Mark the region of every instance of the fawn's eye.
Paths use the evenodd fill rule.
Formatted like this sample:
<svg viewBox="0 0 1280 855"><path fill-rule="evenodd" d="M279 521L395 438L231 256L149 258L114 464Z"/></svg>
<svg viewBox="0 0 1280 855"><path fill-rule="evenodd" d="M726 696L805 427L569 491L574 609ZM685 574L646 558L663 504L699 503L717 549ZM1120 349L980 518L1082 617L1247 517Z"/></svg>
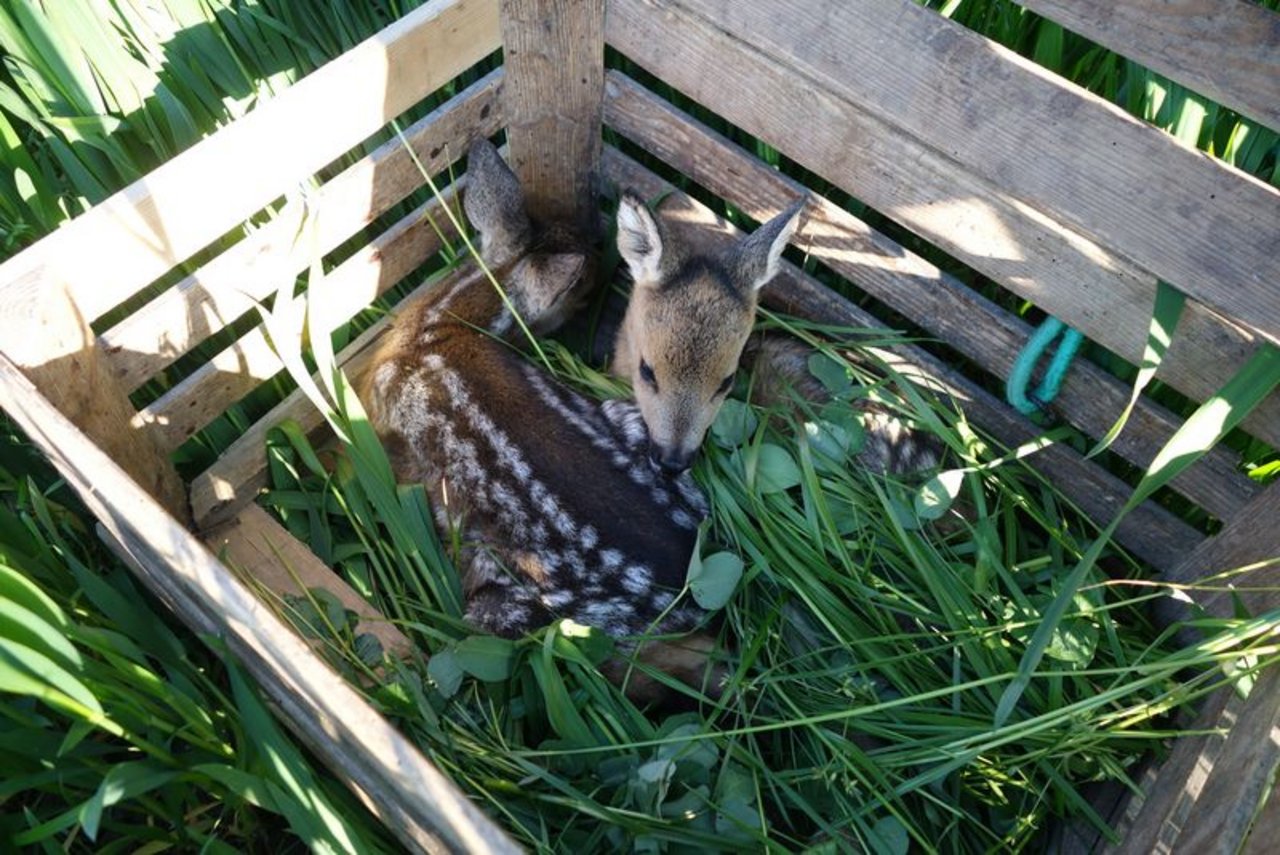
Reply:
<svg viewBox="0 0 1280 855"><path fill-rule="evenodd" d="M639 372L642 379L652 388L655 393L658 389L658 385L655 374L652 368L646 361L642 359L639 368Z"/></svg>
<svg viewBox="0 0 1280 855"><path fill-rule="evenodd" d="M729 374L721 383L717 389L715 395L720 396L727 394L732 386L735 378L735 374Z"/></svg>

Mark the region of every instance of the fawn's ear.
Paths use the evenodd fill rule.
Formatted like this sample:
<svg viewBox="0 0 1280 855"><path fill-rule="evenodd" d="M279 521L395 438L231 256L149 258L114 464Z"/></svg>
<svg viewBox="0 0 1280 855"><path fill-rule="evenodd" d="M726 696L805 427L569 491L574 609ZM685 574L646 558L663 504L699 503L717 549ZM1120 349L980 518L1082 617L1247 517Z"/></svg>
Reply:
<svg viewBox="0 0 1280 855"><path fill-rule="evenodd" d="M531 236L531 224L525 209L524 196L518 180L491 143L484 139L478 139L471 146L468 155L467 186L464 194L463 205L468 219L481 235L481 255L488 261L517 254L527 249Z"/></svg>
<svg viewBox="0 0 1280 855"><path fill-rule="evenodd" d="M663 265L665 249L665 233L659 221L650 211L642 199L629 189L623 195L620 201L617 216L617 245L621 258L626 261L634 282L641 286L657 285Z"/></svg>
<svg viewBox="0 0 1280 855"><path fill-rule="evenodd" d="M781 254L796 229L806 199L802 198L743 239L727 252L727 266L731 272L734 283L741 289L749 293L758 290L777 274Z"/></svg>

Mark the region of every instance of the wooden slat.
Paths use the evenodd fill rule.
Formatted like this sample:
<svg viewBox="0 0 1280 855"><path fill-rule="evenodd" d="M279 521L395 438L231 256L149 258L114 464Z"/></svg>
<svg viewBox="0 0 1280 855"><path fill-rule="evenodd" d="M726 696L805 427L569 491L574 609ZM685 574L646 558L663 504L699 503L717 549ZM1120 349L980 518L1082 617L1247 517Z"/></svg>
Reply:
<svg viewBox="0 0 1280 855"><path fill-rule="evenodd" d="M457 234L442 209L442 203L456 209L456 194L466 178L443 190L439 199L433 199L405 217L325 276L316 290L316 298L324 301L326 318L333 327L344 322L414 270L442 247L441 235L451 238ZM214 357L138 413L138 422L152 425L160 445L168 451L176 448L263 382L278 373L284 367L267 340L261 327L257 327ZM427 222L434 222L439 231Z"/></svg>
<svg viewBox="0 0 1280 855"><path fill-rule="evenodd" d="M1159 770L1121 844L1111 850L1126 855L1146 855L1153 852L1183 852L1214 855L1234 855L1245 840L1252 819L1280 764L1280 667L1272 666L1260 675L1244 703L1229 689L1221 690L1207 700L1199 718L1191 726L1192 731L1207 731L1202 735L1180 737ZM1226 730L1224 736L1211 731Z"/></svg>
<svg viewBox="0 0 1280 855"><path fill-rule="evenodd" d="M1244 704L1227 688L1207 699L1192 731L1230 727L1229 737L1212 734L1180 738L1147 793L1119 850L1134 853L1161 850L1234 853L1240 847L1255 811L1280 762L1280 667L1273 667L1260 677ZM1237 601L1255 616L1280 607L1280 485L1275 483L1263 491L1215 536L1204 541L1164 575L1174 583L1189 584L1223 572L1251 566L1254 570L1231 577L1234 592L1189 590L1185 593L1211 616L1229 619L1235 612ZM1188 612L1181 602L1168 598L1157 602L1156 616L1163 624L1187 618Z"/></svg>
<svg viewBox="0 0 1280 855"><path fill-rule="evenodd" d="M813 257L955 347L997 377L1006 377L1032 330L1026 323L1008 314L926 260L904 248L829 201L812 194L796 244ZM810 192L616 71L606 81L606 123L710 191L762 222L800 194ZM1129 386L1082 360L1073 367L1053 410L1096 438L1102 436L1123 409L1129 395ZM1238 471L1236 456L1220 446L1173 482L1174 487L1221 519L1231 518L1259 488ZM1112 448L1131 462L1145 468L1182 421L1145 398Z"/></svg>
<svg viewBox="0 0 1280 855"><path fill-rule="evenodd" d="M1019 0L1020 4L1207 97L1275 129L1280 129L1280 14L1244 0Z"/></svg>
<svg viewBox="0 0 1280 855"><path fill-rule="evenodd" d="M1171 571L1166 578L1177 584L1191 585L1212 574L1247 568L1252 569L1213 584L1213 590L1188 590L1187 597L1211 616L1229 618L1234 615L1237 601L1255 615L1280 607L1280 482L1271 484L1230 519L1218 534L1204 541ZM1189 615L1185 601L1164 598L1156 603L1156 614L1166 625Z"/></svg>
<svg viewBox="0 0 1280 855"><path fill-rule="evenodd" d="M788 65L792 74L838 91L845 100L886 120L1025 203L1049 214L1156 274L1204 304L1249 325L1280 343L1280 254L1273 251L1280 219L1280 191L1180 144L1108 102L1050 74L1024 58L909 0L797 0L782 7L767 3L718 0L678 0L680 4L752 48Z"/></svg>
<svg viewBox="0 0 1280 855"><path fill-rule="evenodd" d="M369 634L378 639L384 652L395 658L408 658L415 648L409 638L306 547L259 505L250 503L231 520L202 536L203 543L225 564L250 583L260 585L277 597L307 597L312 590L322 589L335 597L343 607L357 616L355 632Z"/></svg>
<svg viewBox="0 0 1280 855"><path fill-rule="evenodd" d="M269 430L286 419L295 419L306 433L314 435L325 426L323 419L310 402L300 391L295 391L255 423L227 449L210 468L193 480L191 487L192 511L197 529L206 530L235 516L267 483L266 436ZM336 358L350 381L357 382L372 356L371 348L393 321L394 313L379 320L339 353ZM457 276L475 275L474 267L467 265L453 272L437 283L424 287L447 287ZM416 289L397 306L397 312L418 293Z"/></svg>
<svg viewBox="0 0 1280 855"><path fill-rule="evenodd" d="M572 4L554 0L501 0L501 28L508 83L505 92L511 165L521 181L530 213L537 217L576 224L587 235L597 222L595 175L600 155L604 44L604 0L581 0Z"/></svg>
<svg viewBox="0 0 1280 855"><path fill-rule="evenodd" d="M473 139L494 134L503 124L500 94L502 70L498 68L404 131L409 148L396 138L330 180L308 198L290 203L276 218L103 334L102 338L122 383L131 392L192 348L272 294L311 263L313 255L327 253L424 184L415 156L428 175L437 175L463 156Z"/></svg>
<svg viewBox="0 0 1280 855"><path fill-rule="evenodd" d="M201 544L129 478L127 474L43 398L10 360L0 355L0 404L56 467L109 534L115 548L126 555L143 582L196 632L221 638L275 705L285 724L359 794L404 845L414 851L515 852L517 848L411 745L238 581Z"/></svg>
<svg viewBox="0 0 1280 855"><path fill-rule="evenodd" d="M30 316L51 284L64 283L90 322L153 281L289 189L364 140L388 122L499 47L496 0L432 0L302 80L265 105L194 146L0 266L0 296L8 315ZM11 325L15 334L27 334L20 323Z"/></svg>
<svg viewBox="0 0 1280 855"><path fill-rule="evenodd" d="M184 520L190 518L185 489L170 459L164 454L152 430L133 428L135 412L124 390L112 374L99 342L69 293L55 284L37 305L28 307L34 314L8 317L9 322L20 321L31 329L21 336L0 334L0 354L22 368L28 378L48 395L50 403L88 435L175 517ZM12 311L0 295L0 318Z"/></svg>
<svg viewBox="0 0 1280 855"><path fill-rule="evenodd" d="M1067 322L1131 362L1140 362L1155 295L1154 276L964 169L910 134L846 100L838 88L794 75L787 64L770 58L674 2L613 0L605 23L609 42L665 81L782 151L789 157L939 245L959 259ZM1161 379L1198 401L1211 396L1247 359L1254 349L1250 334L1229 325L1193 302L1189 305L1159 375ZM1273 396L1247 424L1250 431L1280 446L1280 397Z"/></svg>
<svg viewBox="0 0 1280 855"><path fill-rule="evenodd" d="M1241 855L1272 855L1276 841L1280 839L1280 789L1273 789L1272 793L1250 832L1244 847L1241 851Z"/></svg>
<svg viewBox="0 0 1280 855"><path fill-rule="evenodd" d="M1010 448L1042 434L1040 429L931 354L915 346L902 346L889 351L871 351L901 374L955 401L970 419ZM1106 523L1117 513L1131 492L1130 487L1059 443L1038 452L1032 460L1035 468L1093 519ZM861 328L882 326L882 322L789 265L763 290L764 301L775 308L822 323ZM1163 509L1147 501L1127 517L1116 532L1116 540L1158 568L1171 567L1202 539L1199 534ZM634 187L648 197L673 190L669 185L616 150L606 146L602 161L605 176L620 184ZM728 241L735 231L718 220L709 210L680 193L671 192L667 204L681 204L681 220L705 224L708 245Z"/></svg>

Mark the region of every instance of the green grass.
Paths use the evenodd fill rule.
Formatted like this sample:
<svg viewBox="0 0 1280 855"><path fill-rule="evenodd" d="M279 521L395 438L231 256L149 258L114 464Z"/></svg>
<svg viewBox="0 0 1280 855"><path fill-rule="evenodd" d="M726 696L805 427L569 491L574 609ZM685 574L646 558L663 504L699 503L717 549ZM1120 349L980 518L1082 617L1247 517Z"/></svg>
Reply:
<svg viewBox="0 0 1280 855"><path fill-rule="evenodd" d="M1168 709L1205 691L1246 646L1265 664L1276 655L1262 638L1276 616L1201 622L1208 641L1177 653L1144 621L1144 602L1167 591L1108 582L1097 567L1126 577L1139 571L1020 461L991 465L1001 452L977 440L960 415L908 397L900 405L948 438L974 518L954 531L914 525L915 491L826 465L814 447L837 435L761 418L748 436L724 424L697 471L717 503L707 547L740 554L747 574L725 609L725 638L736 639L734 702L659 724L640 714L593 670L603 642L565 626L512 646L465 642L450 568L422 517L423 496L369 476L373 449L327 473L310 465L297 437L276 437L271 501L294 529L419 641L437 665L403 664L371 694L454 779L530 846L557 847L743 845L770 833L780 846L829 846L852 837L900 852L903 840L954 851L1028 843L1052 816L1078 809L1082 781L1122 775L1166 733ZM92 536L90 520L7 423L0 420L0 565L0 610L4 658L0 699L0 834L46 849L275 848L359 840L366 852L389 845L384 833L262 714L261 702L228 662L176 627ZM201 0L30 3L0 3L0 260L146 172L414 6L416 0L365 3ZM1004 0L946 0L935 7L1266 182L1280 183L1278 136ZM697 115L990 296L1001 290L756 141L696 108ZM184 471L197 472L293 385L283 375L234 407L178 453ZM321 602L292 606L315 634L333 634L332 657L353 675L368 674L379 653L342 628L347 616ZM1250 475L1263 483L1280 475L1280 455L1238 433L1230 436ZM617 392L589 366L551 346L556 372L594 394ZM141 394L153 398L229 339L214 338ZM996 727L999 700L1020 666L1027 682ZM1150 392L1189 415L1194 408L1155 382ZM1123 377L1134 370L1095 348L1089 355ZM1062 618L1036 637L1037 618L1057 602ZM774 482L800 479L786 490L761 490L760 459ZM30 683L33 654L58 683ZM829 284L857 297L856 289L817 270ZM849 389L881 388L859 373ZM1033 308L1005 298L1010 309L1035 316ZM738 223L737 212L701 194ZM1098 562L1081 562L1096 542Z"/></svg>
<svg viewBox="0 0 1280 855"><path fill-rule="evenodd" d="M966 515L933 505L918 487L883 480L851 464L860 438L839 407L806 427L735 403L717 425L695 472L714 508L705 547L739 556L746 572L724 610L723 655L732 675L724 697L683 716L652 718L636 708L595 670L611 642L566 622L515 643L467 634L454 597L456 575L427 532L407 541L396 533L428 524L420 487L393 488L383 455L339 377L328 410L349 456L326 468L298 432L285 430L272 446L273 486L263 500L417 642L430 660L391 664L396 677L369 694L435 761L525 845L555 849L799 848L843 841L961 852L1033 847L1056 816L1091 815L1079 788L1094 780L1126 780L1169 729L1172 710L1229 681L1224 670L1248 655L1259 668L1276 661L1279 612L1231 621L1195 620L1205 640L1182 650L1146 622L1145 606L1169 591L1109 581L1142 578L1144 572L1026 465L1031 449L1003 456L955 413L932 403L882 365L869 372L828 348L826 376L840 402L872 394L944 439L958 465ZM617 386L553 342L543 344L556 374L591 395L615 394ZM309 622L339 668L358 674L372 663L359 638Z"/></svg>
<svg viewBox="0 0 1280 855"><path fill-rule="evenodd" d="M13 441L11 427L0 472L0 769L0 838L9 847L31 847L31 851L160 851L174 847L231 853L271 839L284 851L390 850L388 836L341 785L315 770L313 762L281 730L242 671L224 651L215 656L191 633L174 627L166 611L143 592L126 568L109 554L87 526L86 515L46 467Z"/></svg>

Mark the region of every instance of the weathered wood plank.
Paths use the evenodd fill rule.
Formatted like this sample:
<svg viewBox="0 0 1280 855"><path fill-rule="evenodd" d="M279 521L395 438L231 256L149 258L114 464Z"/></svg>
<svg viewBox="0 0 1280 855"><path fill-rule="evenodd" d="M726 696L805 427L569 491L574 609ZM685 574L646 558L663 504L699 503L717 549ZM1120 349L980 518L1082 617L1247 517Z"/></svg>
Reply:
<svg viewBox="0 0 1280 855"><path fill-rule="evenodd" d="M20 367L59 411L100 445L128 474L179 520L190 519L185 489L174 467L151 430L132 426L136 411L111 372L100 344L72 297L66 290L54 284L37 305L26 307L35 313L17 317L0 294L0 316L8 317L9 323L20 321L30 328L22 335L0 336L0 354Z"/></svg>
<svg viewBox="0 0 1280 855"><path fill-rule="evenodd" d="M1242 855L1271 855L1280 836L1280 790L1274 790L1257 819L1242 850Z"/></svg>
<svg viewBox="0 0 1280 855"><path fill-rule="evenodd" d="M259 505L250 503L232 519L202 536L203 542L224 564L239 573L246 581L260 585L277 597L306 597L313 589L321 589L333 595L345 608L357 615L356 632L369 634L378 639L384 652L396 658L407 658L415 648L410 639Z"/></svg>
<svg viewBox="0 0 1280 855"><path fill-rule="evenodd" d="M1023 6L1204 95L1217 102L1274 128L1280 128L1280 14L1244 0L1019 0Z"/></svg>
<svg viewBox="0 0 1280 855"><path fill-rule="evenodd" d="M1023 202L1053 216L1173 284L1191 297L1280 341L1280 255L1273 251L1280 219L1280 191L1189 148L1102 99L1048 73L1030 61L908 0L850 0L844 3L798 0L785 6L717 0L674 1L751 48L787 65L791 74L838 92L845 101L880 117Z"/></svg>
<svg viewBox="0 0 1280 855"><path fill-rule="evenodd" d="M610 72L606 81L606 124L761 223L800 193L809 193L810 203L795 244L884 303L912 319L998 377L1006 377L1032 330L1027 324L999 308L929 262L874 230L846 211L785 176L617 72ZM1102 436L1126 405L1130 387L1083 360L1073 368L1052 411L1096 437ZM1231 518L1259 488L1237 470L1238 459L1221 446L1173 482L1174 487L1221 519ZM1131 462L1145 468L1182 421L1145 398L1112 448Z"/></svg>
<svg viewBox="0 0 1280 855"><path fill-rule="evenodd" d="M197 529L205 530L230 519L254 498L259 489L266 485L267 463L265 451L267 431L286 419L295 419L306 433L312 434L325 427L324 420L311 403L300 391L295 391L255 423L225 451L210 468L196 477L191 486L192 511ZM350 382L357 383L372 357L372 346L391 324L395 316L422 289L416 289L399 304L394 312L376 322L336 356ZM458 276L477 275L474 266L468 265L453 272L438 282L422 287L445 287Z"/></svg>
<svg viewBox="0 0 1280 855"><path fill-rule="evenodd" d="M424 184L415 156L428 175L437 175L463 156L473 139L495 133L503 124L500 94L503 70L497 69L403 132L409 147L394 139L330 180L309 198L288 204L275 219L104 333L102 338L118 376L128 390L134 390L185 353L269 296L310 264L313 254L324 255Z"/></svg>
<svg viewBox="0 0 1280 855"><path fill-rule="evenodd" d="M902 346L889 351L872 350L900 374L955 401L972 421L1011 448L1042 434L1042 430L940 360L916 346ZM1132 491L1130 487L1062 445L1056 444L1036 453L1032 464L1049 481L1093 519L1105 523L1114 516ZM763 292L764 303L795 315L824 323L863 328L881 327L883 323L788 264ZM1165 510L1147 501L1127 517L1118 529L1116 540L1158 568L1171 567L1203 538ZM606 146L602 159L605 177L650 196L672 190L671 186L615 149ZM730 240L735 230L718 220L710 210L675 191L665 204L680 204L681 221L704 224L709 245Z"/></svg>
<svg viewBox="0 0 1280 855"><path fill-rule="evenodd" d="M844 99L839 89L796 75L785 62L774 60L676 3L656 0L613 0L605 23L608 42L679 90L782 151L790 158L940 246L955 257L1056 316L1133 363L1140 362L1155 295L1156 277L965 169L899 128ZM1255 344L1251 335L1191 302L1159 373L1160 378L1195 400L1208 399L1249 358ZM1280 396L1272 396L1247 423L1248 430L1280 446Z"/></svg>
<svg viewBox="0 0 1280 855"><path fill-rule="evenodd" d="M130 479L127 474L52 406L8 358L0 356L0 404L57 468L95 516L147 586L178 613L194 631L221 638L279 710L283 721L361 797L405 846L414 851L514 852L518 849L412 746L239 582L199 542Z"/></svg>
<svg viewBox="0 0 1280 855"><path fill-rule="evenodd" d="M1262 673L1243 703L1230 689L1220 690L1207 700L1200 716L1190 727L1204 735L1179 737L1147 793L1122 843L1110 850L1125 855L1144 855L1151 852L1188 852L1227 855L1237 852L1248 834L1250 823L1280 764L1280 667L1273 666Z"/></svg>
<svg viewBox="0 0 1280 855"><path fill-rule="evenodd" d="M1216 855L1235 855L1246 838L1252 821L1280 766L1280 667L1273 666L1258 677L1242 710L1234 722L1215 767L1195 803L1180 823L1182 830L1178 837L1178 850Z"/></svg>
<svg viewBox="0 0 1280 855"><path fill-rule="evenodd" d="M587 235L596 227L597 215L595 178L600 154L604 43L604 0L567 3L556 0L501 0L501 26L507 81L505 92L511 166L521 181L530 213L538 218L574 223Z"/></svg>
<svg viewBox="0 0 1280 855"><path fill-rule="evenodd" d="M325 300L325 317L335 325L343 323L413 271L442 246L441 237L452 238L457 234L443 211L442 203L456 209L456 194L465 181L463 177L433 199L399 221L325 276L317 287L315 299ZM161 446L168 451L176 448L267 379L279 372L283 366L261 328L257 327L208 361L138 413L137 422L152 425Z"/></svg>
<svg viewBox="0 0 1280 855"><path fill-rule="evenodd" d="M152 282L259 209L377 131L389 121L499 47L496 0L432 0L307 77L249 115L199 143L0 266L0 287L8 316L30 317L51 286L64 283L89 322ZM23 322L2 325L4 336L28 334Z"/></svg>
<svg viewBox="0 0 1280 855"><path fill-rule="evenodd" d="M1187 590L1188 598L1210 615L1226 619L1234 615L1237 599L1254 615L1280 607L1280 524L1280 481L1267 487L1230 519L1219 533L1203 542L1170 571L1166 578L1177 584L1191 585L1210 575L1246 568L1252 569L1215 583L1212 590ZM1165 598L1156 603L1156 615L1166 624L1188 616L1186 602Z"/></svg>
<svg viewBox="0 0 1280 855"><path fill-rule="evenodd" d="M1250 822L1280 762L1280 668L1273 667L1260 677L1243 705L1230 689L1223 689L1207 700L1192 730L1230 728L1227 738L1213 734L1180 738L1149 789L1119 850L1126 853L1148 852L1160 848L1191 852L1235 853L1244 840ZM1234 615L1237 599L1251 614L1260 614L1280 607L1280 484L1273 484L1251 501L1215 536L1207 539L1164 575L1173 583L1190 584L1219 573L1245 567L1255 568L1229 580L1234 590L1189 590L1185 593L1211 616L1226 618ZM1156 602L1156 617L1168 624L1188 617L1186 606L1169 597Z"/></svg>

